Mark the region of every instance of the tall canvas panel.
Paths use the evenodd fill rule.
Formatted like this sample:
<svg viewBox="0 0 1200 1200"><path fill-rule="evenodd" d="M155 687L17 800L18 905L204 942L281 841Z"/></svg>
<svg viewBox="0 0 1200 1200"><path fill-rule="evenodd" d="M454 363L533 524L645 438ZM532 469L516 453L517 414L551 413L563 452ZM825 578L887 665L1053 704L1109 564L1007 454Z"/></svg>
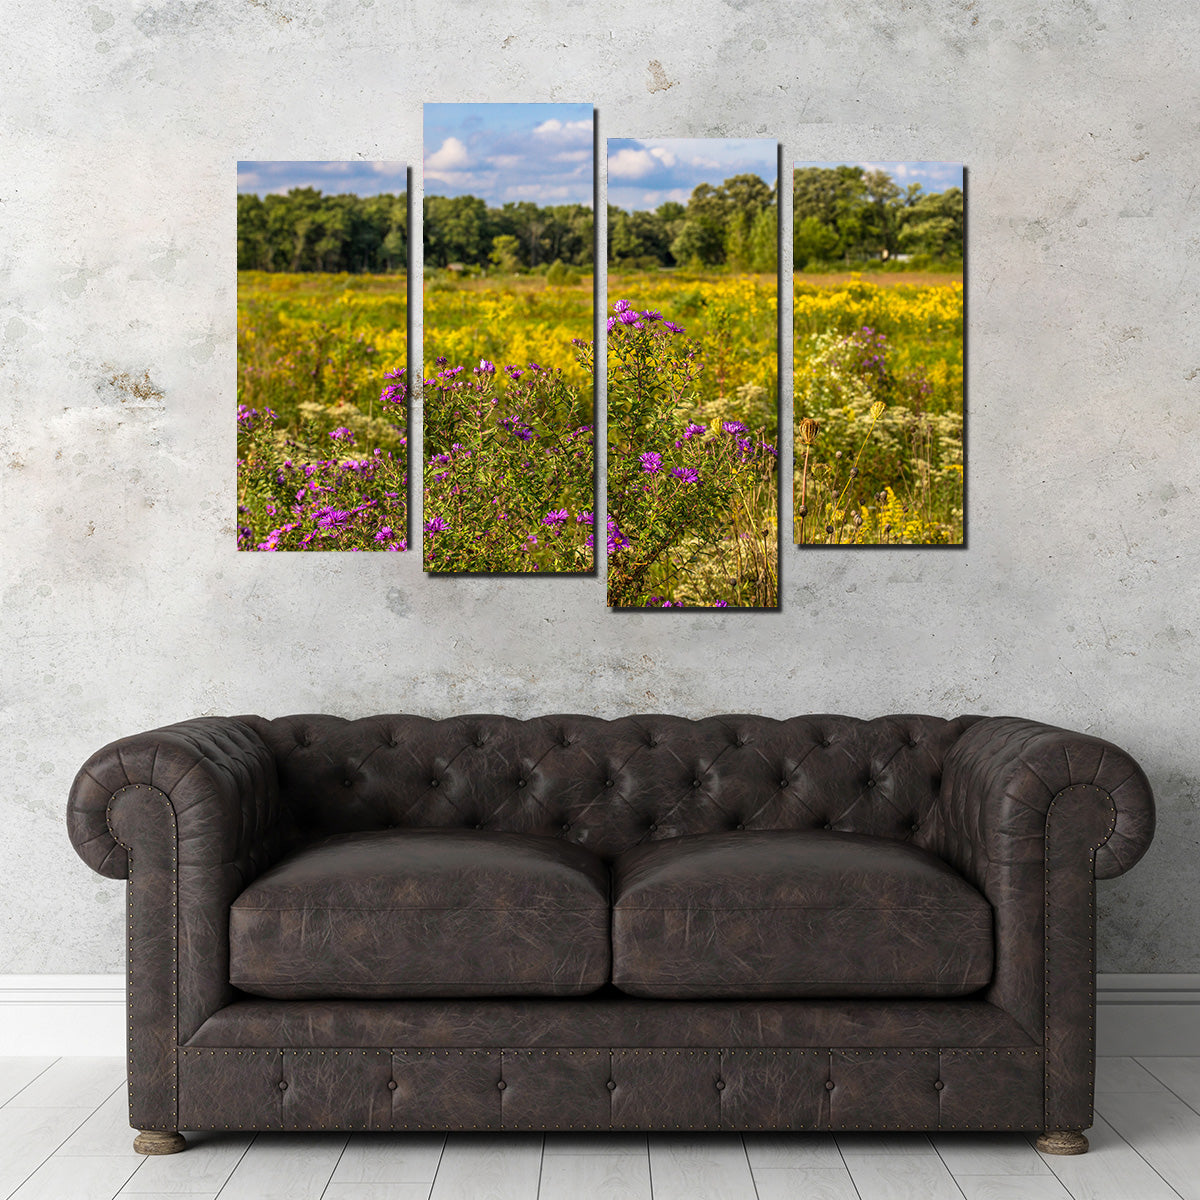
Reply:
<svg viewBox="0 0 1200 1200"><path fill-rule="evenodd" d="M238 409L237 544L242 551L401 551L407 549L407 436L408 202L407 171L403 162L357 161L250 161L238 163L237 234Z"/></svg>
<svg viewBox="0 0 1200 1200"><path fill-rule="evenodd" d="M761 139L609 139L608 146L607 483L608 604L615 608L775 608L778 604L778 249L777 143Z"/></svg>
<svg viewBox="0 0 1200 1200"><path fill-rule="evenodd" d="M593 394L594 130L591 104L426 104L424 106L423 299L424 565L432 573L585 573L594 569L594 398Z"/></svg>
<svg viewBox="0 0 1200 1200"><path fill-rule="evenodd" d="M964 545L965 541L964 416L964 172L962 164L945 162L796 162L793 169L794 410L793 540L803 547Z"/></svg>

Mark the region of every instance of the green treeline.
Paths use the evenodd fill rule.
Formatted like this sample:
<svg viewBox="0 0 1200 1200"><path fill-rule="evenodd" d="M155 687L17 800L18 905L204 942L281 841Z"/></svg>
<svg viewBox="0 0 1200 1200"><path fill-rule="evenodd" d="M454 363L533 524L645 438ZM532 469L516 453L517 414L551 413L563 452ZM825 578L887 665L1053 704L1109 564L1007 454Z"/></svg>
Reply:
<svg viewBox="0 0 1200 1200"><path fill-rule="evenodd" d="M292 188L286 195L270 194L264 200L253 193L240 193L237 198L237 264L239 270L310 272L386 273L406 270L408 249L408 207L407 192L360 197L352 194L323 195L318 188Z"/></svg>
<svg viewBox="0 0 1200 1200"><path fill-rule="evenodd" d="M885 172L841 164L831 168L803 168L793 171L793 236L795 269L913 256L942 263L962 263L965 206L960 188L926 194L916 182L903 189ZM261 198L251 193L238 194L237 268L270 271L386 272L406 270L408 250L408 194L327 195L307 186ZM685 205L671 200L650 211L629 211L608 206L608 263L626 269L687 266L773 272L777 265L777 199L775 189L753 174L740 174L716 187L700 183ZM551 264L591 271L595 219L591 207L575 204L542 207L526 201L491 208L478 196L434 196L424 197L424 250L426 267L545 271Z"/></svg>
<svg viewBox="0 0 1200 1200"><path fill-rule="evenodd" d="M927 261L962 265L964 232L964 194L957 186L940 193L925 194L920 184L913 183L903 190L886 171L867 171L858 166L840 165L829 168L810 167L793 170L793 258L795 268L893 259L898 255L920 256Z"/></svg>
<svg viewBox="0 0 1200 1200"><path fill-rule="evenodd" d="M528 201L505 203L501 208L489 207L482 198L470 195L452 197L426 195L423 205L423 242L425 267L443 268L454 263L473 268L496 268L506 273L522 270L534 270L556 263L591 271L593 261L594 217L592 208L578 203L542 207Z"/></svg>
<svg viewBox="0 0 1200 1200"><path fill-rule="evenodd" d="M652 211L630 212L608 205L609 259L612 266L630 269L649 269L665 266L727 267L733 270L771 272L777 270L777 209L775 189L753 174L738 174L715 188L707 183L696 186L686 205L669 200Z"/></svg>

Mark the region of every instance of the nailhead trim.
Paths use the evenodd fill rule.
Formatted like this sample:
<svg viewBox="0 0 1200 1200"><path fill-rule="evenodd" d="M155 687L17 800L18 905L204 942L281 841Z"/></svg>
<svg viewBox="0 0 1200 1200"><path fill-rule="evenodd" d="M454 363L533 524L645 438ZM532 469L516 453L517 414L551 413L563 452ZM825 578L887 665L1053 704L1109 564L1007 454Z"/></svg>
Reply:
<svg viewBox="0 0 1200 1200"><path fill-rule="evenodd" d="M1108 803L1110 811L1109 825L1100 841L1090 848L1090 872L1092 877L1088 901L1088 949L1093 988L1089 994L1088 1011L1088 1032L1093 1048L1088 1064L1089 1093L1094 1093L1095 1059L1095 1008L1094 991L1095 969L1095 856L1099 849L1108 841L1115 829L1117 818L1117 808L1112 795L1104 789L1094 784L1068 785L1057 793L1048 805L1044 836L1044 930L1043 965L1044 981L1043 1038L1047 1056L1044 1064L1043 1125L1046 1130L1056 1127L1056 1123L1051 1121L1051 1088L1049 1052L1051 1038L1050 969L1050 892L1051 884L1050 861L1050 832L1054 807L1060 798L1070 792L1084 789L1100 793Z"/></svg>
<svg viewBox="0 0 1200 1200"><path fill-rule="evenodd" d="M134 855L132 847L118 839L112 825L112 807L119 797L130 791L145 792L162 800L168 808L171 837L171 925L172 943L171 966L171 1014L172 1026L171 1085L174 1120L172 1125L136 1125L133 1120L133 1102L134 1088L131 1082L128 1088L129 1119L131 1126L141 1129L178 1132L179 1098L178 1044L179 1040L178 1011L178 828L175 811L169 797L159 789L148 785L130 784L113 792L106 806L106 826L114 841L126 850L128 866L127 877L127 1065L134 1062L133 1039L133 1006L131 1000L134 990L133 920L134 904Z"/></svg>

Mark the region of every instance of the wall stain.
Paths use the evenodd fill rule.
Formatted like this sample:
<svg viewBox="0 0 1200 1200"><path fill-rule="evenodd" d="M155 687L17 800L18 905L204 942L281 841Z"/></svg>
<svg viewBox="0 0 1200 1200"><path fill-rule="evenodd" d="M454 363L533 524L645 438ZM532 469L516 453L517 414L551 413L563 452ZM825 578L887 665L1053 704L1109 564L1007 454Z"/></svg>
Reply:
<svg viewBox="0 0 1200 1200"><path fill-rule="evenodd" d="M676 85L678 81L674 81L669 79L662 64L659 60L651 59L648 65L649 78L646 85L648 92L653 93L667 90Z"/></svg>

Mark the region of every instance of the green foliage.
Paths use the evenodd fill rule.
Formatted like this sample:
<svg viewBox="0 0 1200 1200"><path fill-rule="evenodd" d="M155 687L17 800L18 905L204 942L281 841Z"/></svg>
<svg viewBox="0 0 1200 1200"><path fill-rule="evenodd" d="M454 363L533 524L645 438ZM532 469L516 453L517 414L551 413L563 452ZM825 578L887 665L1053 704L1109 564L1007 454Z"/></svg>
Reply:
<svg viewBox="0 0 1200 1200"><path fill-rule="evenodd" d="M794 261L797 268L840 261L894 260L897 254L929 256L929 260L959 260L963 258L964 198L960 188L949 188L944 193L925 194L919 184L911 184L903 191L887 173L844 164L828 168L810 167L793 170L793 231Z"/></svg>
<svg viewBox="0 0 1200 1200"><path fill-rule="evenodd" d="M777 268L777 216L776 189L752 173L729 177L718 188L704 182L695 188L686 206L668 201L653 211L627 212L610 204L608 211L609 242L608 255L610 266L628 269L681 266L699 270L722 266L737 271L774 272Z"/></svg>
<svg viewBox="0 0 1200 1200"><path fill-rule="evenodd" d="M408 247L407 193L360 197L353 195L323 195L317 188L293 188L285 195L272 194L263 199L249 192L237 195L237 264L239 270L310 272L386 273L406 270Z"/></svg>
<svg viewBox="0 0 1200 1200"><path fill-rule="evenodd" d="M576 204L541 206L525 201L490 208L481 198L469 195L452 197L426 195L423 207L425 264L429 267L445 267L453 262L469 267L492 267L507 273L519 270L534 270L560 259L564 264L590 270L593 261L594 217L591 206ZM493 258L498 242L503 246L502 258Z"/></svg>

